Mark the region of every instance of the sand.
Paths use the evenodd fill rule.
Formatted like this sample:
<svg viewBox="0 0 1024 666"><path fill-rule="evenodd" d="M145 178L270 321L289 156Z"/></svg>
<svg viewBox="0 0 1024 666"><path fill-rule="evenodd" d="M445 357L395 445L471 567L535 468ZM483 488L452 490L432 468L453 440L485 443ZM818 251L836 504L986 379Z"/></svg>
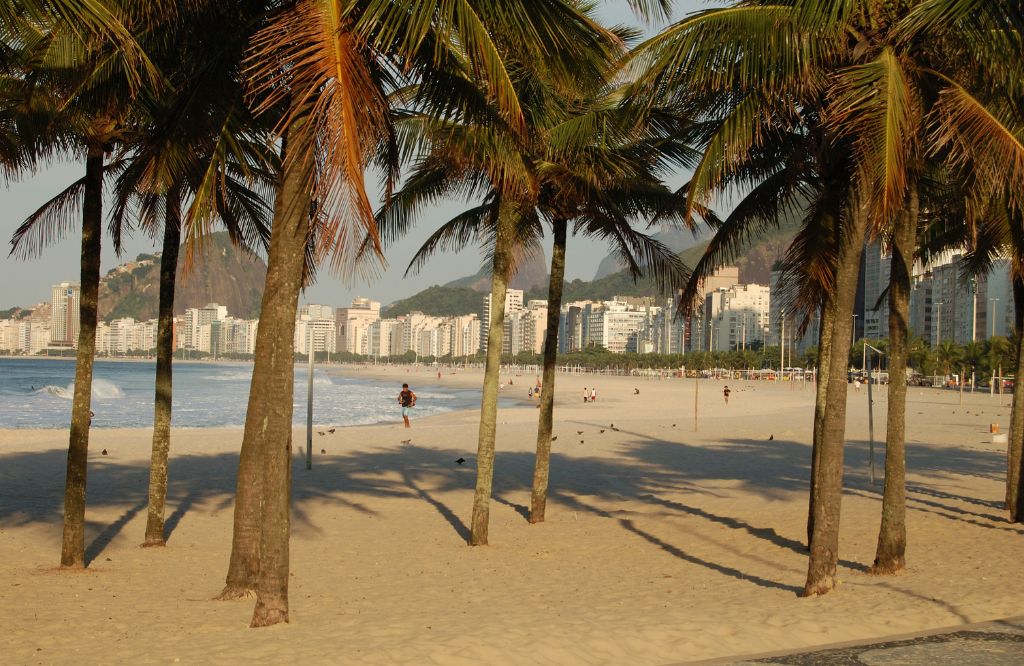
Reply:
<svg viewBox="0 0 1024 666"><path fill-rule="evenodd" d="M1006 452L990 442L989 423L1008 425L1008 408L989 395L966 395L962 408L955 392L912 388L908 406L909 569L902 576L867 576L877 537L881 486L868 483L866 391L851 391L841 545L841 588L824 598L798 599L806 573L805 530L813 387L732 380L730 404L724 405L720 380L701 381L699 432L693 430L694 381L559 375L551 491L546 524L527 524L537 411L525 398L532 375L516 378L500 411L489 547L470 548L465 544L473 494L478 413L471 411L414 420L410 432L395 424L338 429L334 434L315 435L313 471L295 457L290 625L249 630L253 601L217 602L230 550L233 491L241 429L173 431L168 547L142 550L150 434L143 430L95 430L91 436L87 543L90 566L84 574L58 571L66 432L0 430L0 660L6 664L97 663L517 664L661 664L813 646L995 619L1024 614L1024 579L1019 574L1022 528L1006 522L1001 505ZM346 370L419 386L479 386L478 371L436 379L436 370ZM875 437L884 441L885 387L876 393ZM598 403L582 404L582 388L597 384ZM876 445L880 471L884 446Z"/></svg>

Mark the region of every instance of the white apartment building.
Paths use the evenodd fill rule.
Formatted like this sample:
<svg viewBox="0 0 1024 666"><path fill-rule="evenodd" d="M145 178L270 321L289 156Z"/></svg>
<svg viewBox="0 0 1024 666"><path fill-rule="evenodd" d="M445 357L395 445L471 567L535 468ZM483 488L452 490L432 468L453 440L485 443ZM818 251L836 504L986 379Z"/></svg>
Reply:
<svg viewBox="0 0 1024 666"><path fill-rule="evenodd" d="M336 353L337 333L333 309L328 306L318 305L308 305L300 308L295 326L294 341L296 354L309 355L311 344L313 353L318 352Z"/></svg>
<svg viewBox="0 0 1024 666"><path fill-rule="evenodd" d="M50 343L55 346L68 346L77 347L80 319L80 287L79 283L63 282L52 287L51 294Z"/></svg>
<svg viewBox="0 0 1024 666"><path fill-rule="evenodd" d="M348 308L338 308L335 315L337 340L336 347L339 351L365 355L370 354L369 334L370 326L380 319L381 303L365 298L354 298Z"/></svg>
<svg viewBox="0 0 1024 666"><path fill-rule="evenodd" d="M546 335L547 315L548 304L546 300L535 299L529 301L526 308L514 310L506 314L506 318L503 327L503 354L517 354L525 351L537 354L542 353Z"/></svg>
<svg viewBox="0 0 1024 666"><path fill-rule="evenodd" d="M396 346L393 341L401 338L401 322L397 319L379 319L373 322L369 327L367 335L368 339L369 355L379 358L384 358L392 355L392 349Z"/></svg>
<svg viewBox="0 0 1024 666"><path fill-rule="evenodd" d="M147 352L155 350L158 325L158 319L153 319L141 322L137 321L132 318L119 318L108 322L98 322L97 327L96 349L98 354L113 356L123 355L133 352L142 351Z"/></svg>
<svg viewBox="0 0 1024 666"><path fill-rule="evenodd" d="M480 318L481 325L480 338L480 349L486 352L488 345L488 340L491 312L491 294L487 294L482 297L482 310ZM523 304L524 294L523 290L507 289L505 300L505 315L507 320L509 313L523 309ZM508 350L503 349L503 353L509 353Z"/></svg>
<svg viewBox="0 0 1024 666"><path fill-rule="evenodd" d="M770 288L764 285L748 284L721 288L707 295L705 299L704 318L708 331L708 351L728 351L746 348L752 344L763 344L769 326Z"/></svg>
<svg viewBox="0 0 1024 666"><path fill-rule="evenodd" d="M636 306L621 300L613 300L596 304L591 302L584 307L583 316L586 323L583 335L584 347L601 347L616 353L645 351L647 338L646 333L662 308L650 305Z"/></svg>
<svg viewBox="0 0 1024 666"><path fill-rule="evenodd" d="M450 338L449 347L451 355L455 358L476 355L480 350L480 333L481 323L476 314L453 317L448 320Z"/></svg>

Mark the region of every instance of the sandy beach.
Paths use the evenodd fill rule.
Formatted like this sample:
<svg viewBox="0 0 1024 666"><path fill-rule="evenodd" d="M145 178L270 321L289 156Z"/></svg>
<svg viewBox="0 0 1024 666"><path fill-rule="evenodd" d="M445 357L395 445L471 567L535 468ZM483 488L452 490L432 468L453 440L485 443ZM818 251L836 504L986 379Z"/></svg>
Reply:
<svg viewBox="0 0 1024 666"><path fill-rule="evenodd" d="M176 429L173 434L166 549L143 549L150 436L147 430L94 430L91 436L86 573L58 571L67 432L60 430L0 430L0 653L5 664L181 663L444 664L666 664L879 637L1024 614L1024 580L1018 575L1022 527L1008 524L1002 507L1005 449L992 443L989 423L1009 424L1009 398L966 394L912 387L908 400L908 572L892 578L869 577L879 520L886 390L876 392L875 436L879 483L868 482L867 391L851 391L841 547L841 589L823 598L798 599L806 571L805 536L813 386L700 380L698 432L693 431L694 380L559 375L548 521L537 526L526 523L538 412L525 396L534 375L515 377L500 413L489 547L471 548L465 544L473 494L478 414L471 410L417 420L408 432L396 423L346 428L315 437L313 470L295 453L290 625L249 630L252 601L212 602L221 587L228 559L240 429ZM436 376L436 369L375 368L340 371L419 387L479 388L480 371ZM583 405L582 390L596 383L599 401ZM725 382L733 389L728 406L721 395ZM305 432L295 430L296 449L304 445Z"/></svg>

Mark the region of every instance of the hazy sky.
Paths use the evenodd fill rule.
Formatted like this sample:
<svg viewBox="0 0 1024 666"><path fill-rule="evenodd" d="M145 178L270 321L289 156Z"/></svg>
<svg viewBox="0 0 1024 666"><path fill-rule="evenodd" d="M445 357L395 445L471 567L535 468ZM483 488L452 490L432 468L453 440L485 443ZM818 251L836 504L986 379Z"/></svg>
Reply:
<svg viewBox="0 0 1024 666"><path fill-rule="evenodd" d="M40 259L24 261L7 256L10 236L25 217L81 175L83 166L78 163L63 163L14 184L0 193L0 237L4 241L0 255L0 310L17 305L27 306L49 299L50 286L60 281L79 281L80 233L73 232L61 242L47 249ZM440 206L429 215L423 216L412 233L388 251L388 269L373 284L359 283L347 286L324 270L316 283L302 298L302 302L314 302L337 306L347 305L353 296L367 296L385 303L411 295L431 285L440 284L477 272L483 263L477 247L459 253L435 257L418 275L403 278L404 270L416 250L438 224L449 219L464 206L456 205ZM604 244L580 238L570 240L567 252L567 279L592 279L599 263L609 250ZM105 236L102 266L103 273L124 260L133 259L139 252L154 252L160 244L137 232L135 237L127 241L123 259L116 258ZM599 14L607 24L639 24L624 0L603 0ZM678 0L676 5L675 17L720 3L697 0Z"/></svg>

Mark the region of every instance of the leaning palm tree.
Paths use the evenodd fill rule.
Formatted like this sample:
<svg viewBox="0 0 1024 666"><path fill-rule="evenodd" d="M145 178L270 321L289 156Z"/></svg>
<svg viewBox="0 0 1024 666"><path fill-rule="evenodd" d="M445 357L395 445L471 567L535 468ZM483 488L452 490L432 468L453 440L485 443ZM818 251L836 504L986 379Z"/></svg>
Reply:
<svg viewBox="0 0 1024 666"><path fill-rule="evenodd" d="M543 62L569 75L567 58L548 59L550 52L573 53L588 46L570 38L591 22L569 1L426 0L346 1L300 0L277 5L253 40L251 79L259 110L285 109L277 130L282 137L283 171L278 180L268 266L240 464L231 562L223 598L237 597L255 588L258 600L251 625L262 626L288 620L289 528L291 401L279 399L292 391L294 322L299 292L311 275L306 269L306 255L322 261L330 255L334 269L349 273L357 260L380 253L372 212L363 184L363 172L377 146L393 145L386 94L402 76L427 82L443 71L471 72L487 87L505 123L522 124L520 103L509 81L510 64L500 46L514 41L523 62ZM435 109L454 112L436 87ZM385 158L386 173L393 181L396 158ZM367 234L372 241L365 247L360 241Z"/></svg>

